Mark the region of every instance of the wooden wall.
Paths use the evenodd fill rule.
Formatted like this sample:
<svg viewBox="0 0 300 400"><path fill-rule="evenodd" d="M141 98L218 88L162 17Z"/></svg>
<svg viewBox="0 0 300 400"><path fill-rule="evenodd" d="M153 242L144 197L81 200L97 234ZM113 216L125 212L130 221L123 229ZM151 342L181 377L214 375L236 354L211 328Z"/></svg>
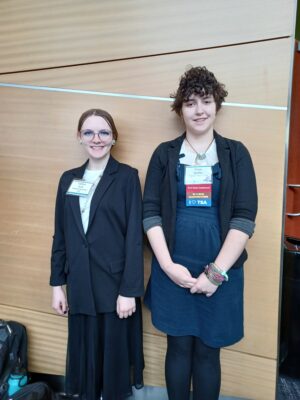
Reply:
<svg viewBox="0 0 300 400"><path fill-rule="evenodd" d="M206 65L229 90L228 102L235 104L224 106L219 114L217 128L223 135L242 140L251 152L257 174L259 194L259 210L256 233L248 245L250 256L245 269L245 339L236 345L222 351L223 394L255 399L274 399L276 382L278 309L279 297L285 151L285 133L295 0L254 0L244 3L234 0L208 2L196 0L181 1L97 0L2 0L0 4L0 94L1 98L0 201L1 230L0 235L0 318L20 320L28 327L30 338L30 367L32 371L55 374L64 374L66 335L66 318L55 316L50 307L51 290L48 285L50 252L53 230L53 216L56 188L61 171L81 164L85 157L75 138L76 123L81 113L92 106L109 110L115 118L120 135L114 154L120 160L137 167L143 184L148 161L155 146L162 141L173 138L182 131L179 121L170 111L170 103L162 100L177 88L179 77L188 65ZM145 385L164 385L163 366L165 339L151 324L149 313L144 311L144 333L146 362ZM147 280L150 256L145 250ZM147 96L162 97L150 100Z"/></svg>

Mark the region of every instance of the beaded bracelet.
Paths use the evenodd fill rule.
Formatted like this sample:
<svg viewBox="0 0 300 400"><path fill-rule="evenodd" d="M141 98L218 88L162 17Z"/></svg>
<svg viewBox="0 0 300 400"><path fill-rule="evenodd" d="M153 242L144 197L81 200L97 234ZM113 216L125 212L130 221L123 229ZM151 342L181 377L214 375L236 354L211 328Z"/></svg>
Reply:
<svg viewBox="0 0 300 400"><path fill-rule="evenodd" d="M204 272L206 276L210 282L217 286L219 286L223 283L221 282L225 279L223 277L221 278L216 277L216 276L209 267L208 265L207 265L204 270Z"/></svg>
<svg viewBox="0 0 300 400"><path fill-rule="evenodd" d="M210 263L210 264L206 266L204 272L210 282L217 286L219 286L223 283L224 279L226 282L229 279L227 274L223 271L218 268L214 263Z"/></svg>
<svg viewBox="0 0 300 400"><path fill-rule="evenodd" d="M227 274L227 273L217 266L215 263L211 262L210 264L211 268L213 268L214 271L222 275L223 276L225 281L227 282L229 279L229 278Z"/></svg>

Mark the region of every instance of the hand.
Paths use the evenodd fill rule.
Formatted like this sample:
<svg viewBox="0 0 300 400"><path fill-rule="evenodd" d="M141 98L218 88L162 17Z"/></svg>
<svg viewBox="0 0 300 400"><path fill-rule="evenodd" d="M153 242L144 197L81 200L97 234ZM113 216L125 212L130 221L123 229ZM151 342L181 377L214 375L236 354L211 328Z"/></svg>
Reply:
<svg viewBox="0 0 300 400"><path fill-rule="evenodd" d="M55 286L54 288L53 286L52 301L52 308L60 315L67 315L68 311L68 305L65 293L62 287L60 286Z"/></svg>
<svg viewBox="0 0 300 400"><path fill-rule="evenodd" d="M192 294L196 293L200 294L204 294L208 297L212 296L216 291L219 287L210 282L206 276L203 271L203 273L201 273L196 281L196 282L190 290Z"/></svg>
<svg viewBox="0 0 300 400"><path fill-rule="evenodd" d="M135 298L133 297L126 297L119 295L117 299L116 307L116 311L120 319L129 317L136 311L136 305Z"/></svg>
<svg viewBox="0 0 300 400"><path fill-rule="evenodd" d="M163 270L173 282L179 286L183 288L191 288L196 284L197 280L197 279L192 277L188 269L180 264L172 263L167 268Z"/></svg>

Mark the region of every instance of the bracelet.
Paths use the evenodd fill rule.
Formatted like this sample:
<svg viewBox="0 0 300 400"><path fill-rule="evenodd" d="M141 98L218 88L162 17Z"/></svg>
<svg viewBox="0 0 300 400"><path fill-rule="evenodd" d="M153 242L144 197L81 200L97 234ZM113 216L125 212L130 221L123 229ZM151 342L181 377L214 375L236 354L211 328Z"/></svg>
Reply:
<svg viewBox="0 0 300 400"><path fill-rule="evenodd" d="M204 273L209 281L213 284L217 286L220 286L222 283L222 281L218 281L215 277L211 270L210 270L208 265L207 265L204 270Z"/></svg>
<svg viewBox="0 0 300 400"><path fill-rule="evenodd" d="M220 268L213 262L212 261L209 265L213 266L211 267L214 268L215 271L223 276L225 281L227 282L229 279L228 274Z"/></svg>
<svg viewBox="0 0 300 400"><path fill-rule="evenodd" d="M217 286L220 286L223 282L224 281L228 281L228 275L223 271L218 268L214 263L211 263L205 267L204 272L206 276L210 282Z"/></svg>

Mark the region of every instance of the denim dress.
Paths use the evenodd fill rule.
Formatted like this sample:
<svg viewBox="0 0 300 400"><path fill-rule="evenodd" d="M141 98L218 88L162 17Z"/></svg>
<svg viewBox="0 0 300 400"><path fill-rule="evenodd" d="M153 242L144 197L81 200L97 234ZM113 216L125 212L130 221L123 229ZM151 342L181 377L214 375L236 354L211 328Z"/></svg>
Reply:
<svg viewBox="0 0 300 400"><path fill-rule="evenodd" d="M185 336L189 335L199 337L206 345L217 348L234 344L243 337L243 267L232 269L228 271L229 281L223 283L211 297L207 297L203 294L191 294L189 290L176 285L162 270L154 255L152 262L151 276L146 291L144 302L151 311L153 325L159 330L171 336ZM212 207L187 207L184 180L184 165L178 164L176 227L174 249L172 256L173 261L186 267L196 279L203 271L207 264L214 261L221 248L221 239L219 219L219 198L221 179L221 171L220 164L216 163L212 168L213 177L212 194Z"/></svg>

